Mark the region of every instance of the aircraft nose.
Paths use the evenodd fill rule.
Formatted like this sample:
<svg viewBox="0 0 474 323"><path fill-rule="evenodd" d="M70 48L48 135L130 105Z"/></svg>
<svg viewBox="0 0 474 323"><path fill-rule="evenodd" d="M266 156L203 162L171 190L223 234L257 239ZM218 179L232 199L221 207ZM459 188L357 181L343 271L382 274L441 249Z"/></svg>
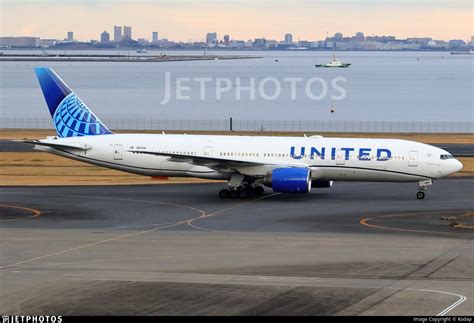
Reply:
<svg viewBox="0 0 474 323"><path fill-rule="evenodd" d="M463 168L463 164L458 160L457 159L453 159L452 162L453 166L452 164L452 172L454 173L458 172Z"/></svg>

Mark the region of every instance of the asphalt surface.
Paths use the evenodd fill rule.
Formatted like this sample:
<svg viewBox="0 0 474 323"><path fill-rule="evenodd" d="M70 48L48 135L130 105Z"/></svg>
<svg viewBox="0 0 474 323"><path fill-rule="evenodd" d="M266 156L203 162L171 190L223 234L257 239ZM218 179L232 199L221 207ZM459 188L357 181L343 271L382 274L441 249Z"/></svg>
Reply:
<svg viewBox="0 0 474 323"><path fill-rule="evenodd" d="M474 229L456 228L449 225L454 219L470 226L474 221L462 216L473 210L474 179L447 179L434 182L424 200L416 200L417 184L355 183L338 182L330 189L317 189L305 196L289 196L268 192L260 199L236 200L219 200L217 193L222 184L209 184L71 187L0 187L0 312L9 314L130 315L178 314L189 315L474 315Z"/></svg>
<svg viewBox="0 0 474 323"><path fill-rule="evenodd" d="M443 149L449 152L456 157L474 157L474 144L435 144L433 145ZM6 140L0 140L0 152L29 152L33 151L33 145L20 142L16 141Z"/></svg>

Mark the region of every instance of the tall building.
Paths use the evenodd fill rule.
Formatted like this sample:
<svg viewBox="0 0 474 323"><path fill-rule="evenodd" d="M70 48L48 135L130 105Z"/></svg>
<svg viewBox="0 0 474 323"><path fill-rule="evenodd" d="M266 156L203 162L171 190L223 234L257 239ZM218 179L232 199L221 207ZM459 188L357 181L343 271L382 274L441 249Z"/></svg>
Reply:
<svg viewBox="0 0 474 323"><path fill-rule="evenodd" d="M293 42L293 38L292 34L288 33L286 35L285 33L284 40L285 44L292 44Z"/></svg>
<svg viewBox="0 0 474 323"><path fill-rule="evenodd" d="M265 47L266 41L266 39L264 38L256 38L253 43L252 46L253 47Z"/></svg>
<svg viewBox="0 0 474 323"><path fill-rule="evenodd" d="M68 31L70 32L67 32L67 41L72 42L74 41L74 36L72 31Z"/></svg>
<svg viewBox="0 0 474 323"><path fill-rule="evenodd" d="M123 38L128 37L130 39L132 39L132 27L130 26L124 26Z"/></svg>
<svg viewBox="0 0 474 323"><path fill-rule="evenodd" d="M152 43L157 43L158 41L158 32L152 32Z"/></svg>
<svg viewBox="0 0 474 323"><path fill-rule="evenodd" d="M365 40L365 36L363 32L357 32L355 36L355 39L358 41L363 41Z"/></svg>
<svg viewBox="0 0 474 323"><path fill-rule="evenodd" d="M103 31L105 32L101 33L100 42L103 43L109 43L110 41L110 35L107 31Z"/></svg>
<svg viewBox="0 0 474 323"><path fill-rule="evenodd" d="M122 27L120 26L114 26L114 39L113 37L114 42L120 42L122 39Z"/></svg>
<svg viewBox="0 0 474 323"><path fill-rule="evenodd" d="M228 47L230 46L230 36L228 35L224 35L224 44L227 48Z"/></svg>
<svg viewBox="0 0 474 323"><path fill-rule="evenodd" d="M339 32L337 33L335 33L334 38L335 41L342 41L343 39L343 34Z"/></svg>
<svg viewBox="0 0 474 323"><path fill-rule="evenodd" d="M206 45L211 46L215 46L217 43L217 33L215 32L211 33L207 33L206 36Z"/></svg>

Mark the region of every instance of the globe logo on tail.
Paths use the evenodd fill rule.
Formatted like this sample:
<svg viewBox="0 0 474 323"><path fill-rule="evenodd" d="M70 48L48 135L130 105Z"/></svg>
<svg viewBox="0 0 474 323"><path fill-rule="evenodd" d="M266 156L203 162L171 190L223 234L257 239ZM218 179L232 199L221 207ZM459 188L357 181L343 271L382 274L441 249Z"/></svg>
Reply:
<svg viewBox="0 0 474 323"><path fill-rule="evenodd" d="M111 134L111 132L74 93L71 93L64 98L57 108L53 117L53 121L58 134L61 137L70 137L81 136L98 135Z"/></svg>

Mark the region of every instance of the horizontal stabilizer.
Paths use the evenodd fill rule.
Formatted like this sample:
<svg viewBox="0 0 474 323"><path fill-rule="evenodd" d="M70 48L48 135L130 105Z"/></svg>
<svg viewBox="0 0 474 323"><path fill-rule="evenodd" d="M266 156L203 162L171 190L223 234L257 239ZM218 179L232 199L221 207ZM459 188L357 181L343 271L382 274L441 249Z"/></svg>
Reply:
<svg viewBox="0 0 474 323"><path fill-rule="evenodd" d="M83 150L83 151L91 149L92 147L82 143L57 143L49 141L29 140L25 140L21 142L37 145L49 147L53 148L64 149L68 149Z"/></svg>

